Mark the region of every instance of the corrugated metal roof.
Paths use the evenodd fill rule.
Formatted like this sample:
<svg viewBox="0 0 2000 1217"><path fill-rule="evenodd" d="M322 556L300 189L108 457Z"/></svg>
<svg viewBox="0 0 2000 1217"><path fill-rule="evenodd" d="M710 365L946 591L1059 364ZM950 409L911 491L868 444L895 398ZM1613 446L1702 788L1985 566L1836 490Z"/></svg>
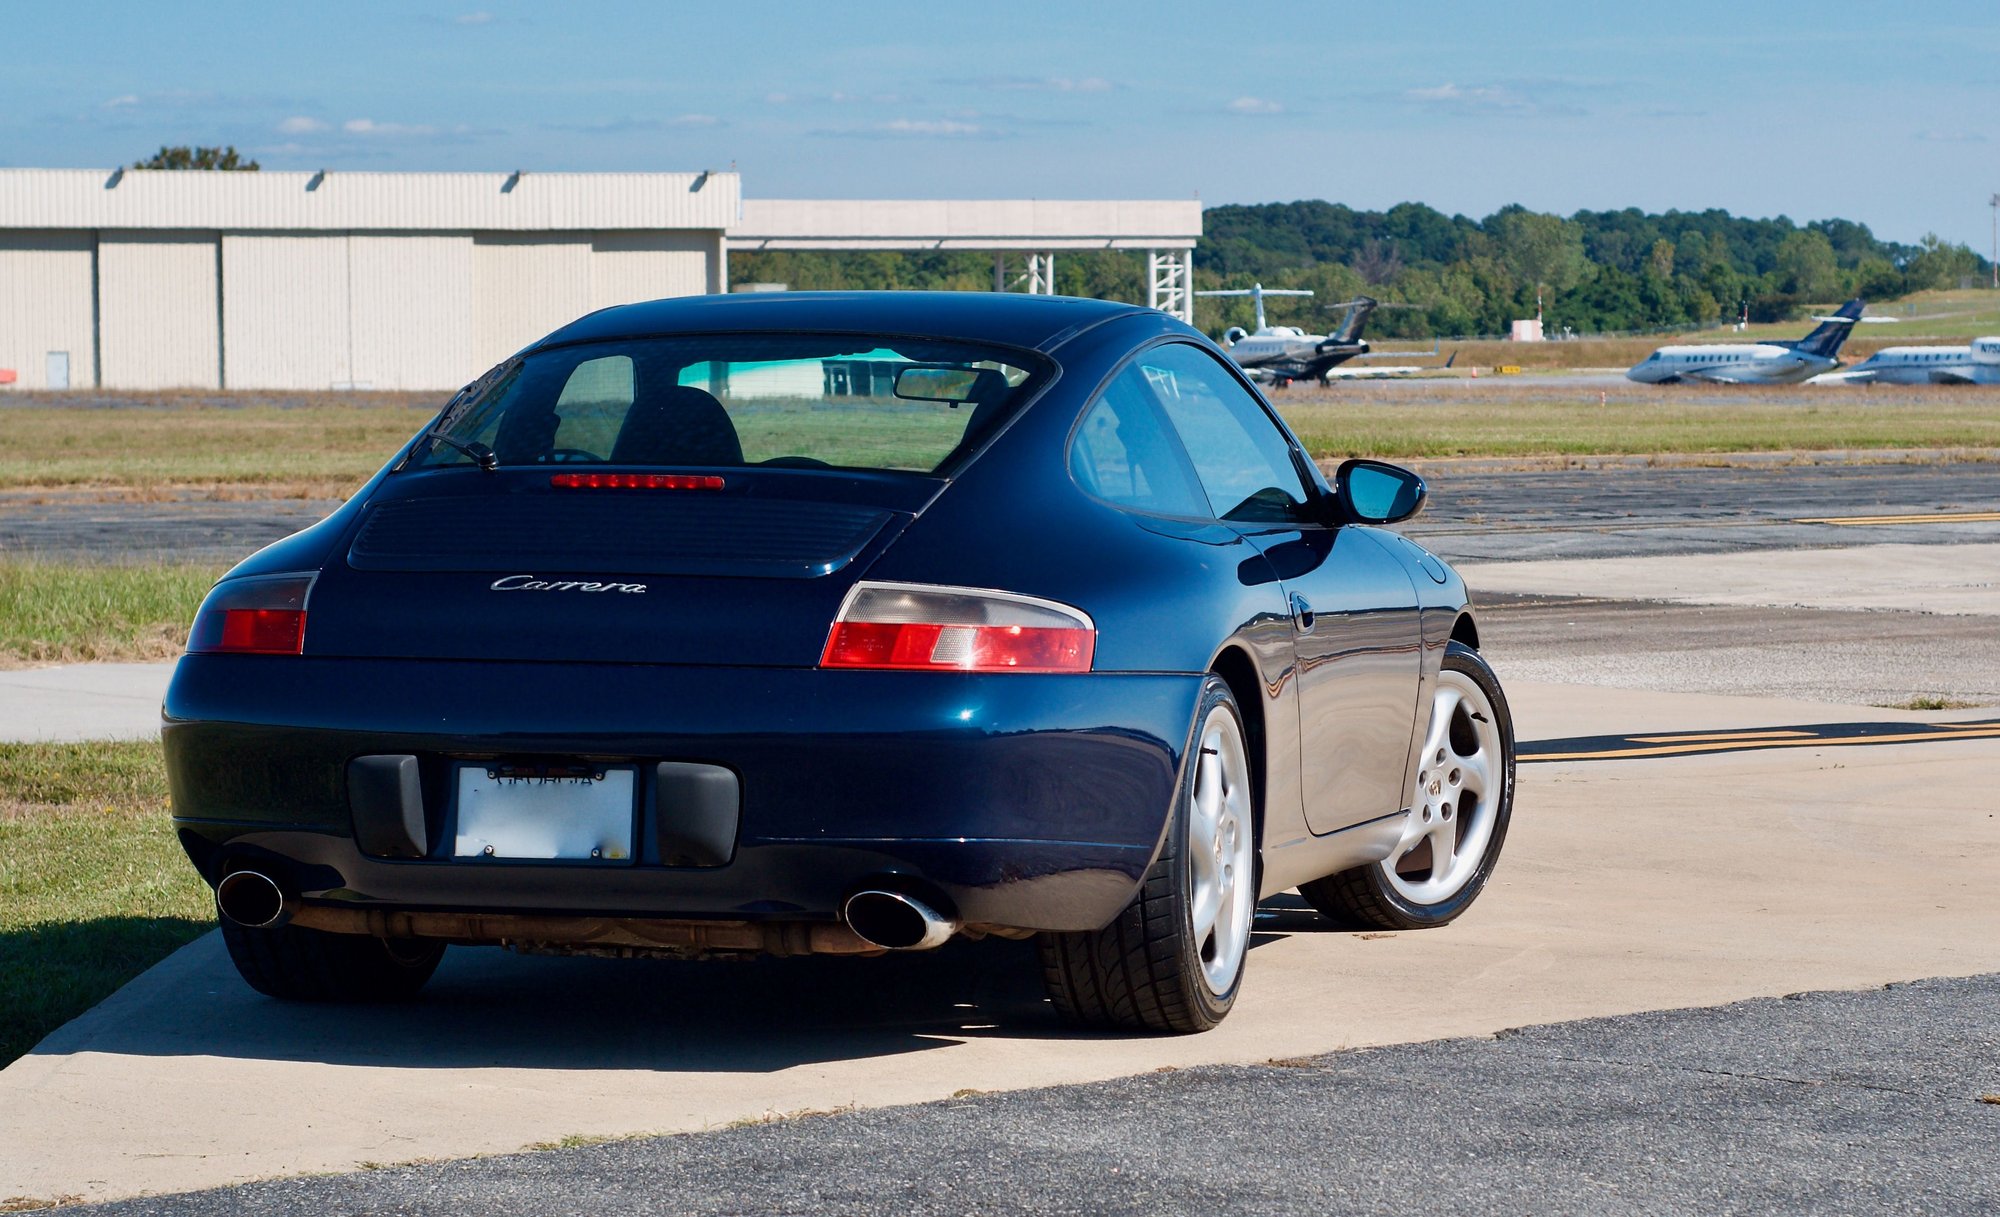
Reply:
<svg viewBox="0 0 2000 1217"><path fill-rule="evenodd" d="M749 199L743 203L742 219L729 228L731 249L978 249L1191 248L1202 231L1201 203L1193 200L791 200Z"/></svg>
<svg viewBox="0 0 2000 1217"><path fill-rule="evenodd" d="M348 173L0 169L0 229L183 229L249 231L353 230L494 231L725 229L737 223L741 184L737 173Z"/></svg>

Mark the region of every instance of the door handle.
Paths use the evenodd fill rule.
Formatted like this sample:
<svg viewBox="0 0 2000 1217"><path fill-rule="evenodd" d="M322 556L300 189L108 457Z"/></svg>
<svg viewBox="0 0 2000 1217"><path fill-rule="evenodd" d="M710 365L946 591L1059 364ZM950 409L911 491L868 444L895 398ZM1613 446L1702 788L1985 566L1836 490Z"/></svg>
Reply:
<svg viewBox="0 0 2000 1217"><path fill-rule="evenodd" d="M1302 634L1311 632L1315 623L1315 615L1308 601L1301 595L1293 593L1291 597L1291 606L1296 628Z"/></svg>

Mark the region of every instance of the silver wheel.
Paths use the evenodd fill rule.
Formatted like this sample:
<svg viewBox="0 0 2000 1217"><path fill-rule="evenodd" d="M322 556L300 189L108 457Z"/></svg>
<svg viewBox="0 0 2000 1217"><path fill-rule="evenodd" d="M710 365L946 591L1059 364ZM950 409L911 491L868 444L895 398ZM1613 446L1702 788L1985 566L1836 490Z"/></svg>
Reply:
<svg viewBox="0 0 2000 1217"><path fill-rule="evenodd" d="M1191 929L1208 989L1218 996L1228 993L1235 984L1248 943L1256 895L1254 825L1247 754L1237 717L1226 705L1212 707L1199 732L1195 779L1189 809L1187 863Z"/></svg>
<svg viewBox="0 0 2000 1217"><path fill-rule="evenodd" d="M1410 813L1400 841L1390 857L1378 864L1389 887L1410 903L1422 906L1441 904L1458 894L1478 873L1494 831L1504 787L1504 754L1496 713L1484 690L1467 674L1447 668L1439 674L1429 725L1419 762Z"/></svg>

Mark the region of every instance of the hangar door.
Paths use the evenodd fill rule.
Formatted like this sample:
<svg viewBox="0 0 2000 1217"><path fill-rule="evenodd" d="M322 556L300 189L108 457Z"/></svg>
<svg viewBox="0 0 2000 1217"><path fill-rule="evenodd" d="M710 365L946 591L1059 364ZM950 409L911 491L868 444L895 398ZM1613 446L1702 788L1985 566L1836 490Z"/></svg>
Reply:
<svg viewBox="0 0 2000 1217"><path fill-rule="evenodd" d="M205 232L105 230L99 239L100 335L103 387L120 389L217 388L221 382L221 340L219 270L219 233Z"/></svg>

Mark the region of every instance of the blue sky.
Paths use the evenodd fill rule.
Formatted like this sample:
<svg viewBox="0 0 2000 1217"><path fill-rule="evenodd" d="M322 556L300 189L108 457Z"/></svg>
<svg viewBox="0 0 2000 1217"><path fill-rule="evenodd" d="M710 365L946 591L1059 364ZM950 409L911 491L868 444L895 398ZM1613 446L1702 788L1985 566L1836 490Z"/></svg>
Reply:
<svg viewBox="0 0 2000 1217"><path fill-rule="evenodd" d="M1857 218L1887 238L1911 241L1929 231L1988 250L1988 200L2000 184L2000 5L1985 2L1594 5L1537 2L1323 6L1232 3L711 3L596 1L557 6L471 0L458 4L6 4L7 60L0 72L0 165L110 167L169 143L235 143L271 168L381 170L741 170L746 194L767 197L1198 197L1213 203L1325 198L1367 208L1414 200L1479 217L1515 201L1537 209L1723 207L1741 214Z"/></svg>

